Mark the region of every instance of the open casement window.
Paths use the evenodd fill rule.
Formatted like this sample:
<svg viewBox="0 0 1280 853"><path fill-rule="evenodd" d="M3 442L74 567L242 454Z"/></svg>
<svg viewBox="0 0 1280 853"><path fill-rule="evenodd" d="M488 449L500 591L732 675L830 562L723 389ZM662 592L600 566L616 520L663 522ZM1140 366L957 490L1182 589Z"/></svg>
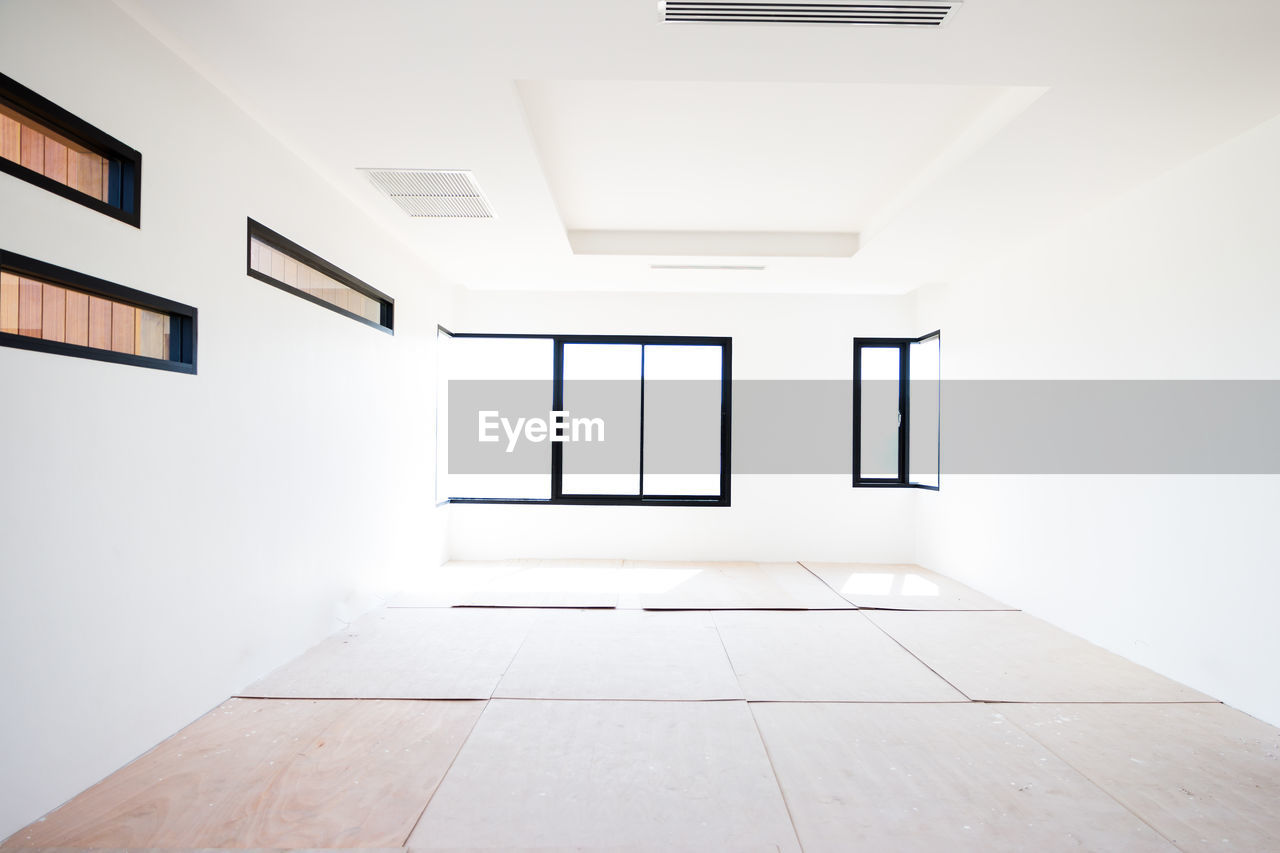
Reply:
<svg viewBox="0 0 1280 853"><path fill-rule="evenodd" d="M854 387L853 486L858 487L911 487L937 490L940 485L940 331L917 338L854 338Z"/></svg>
<svg viewBox="0 0 1280 853"><path fill-rule="evenodd" d="M451 334L441 329L438 417L439 498L455 502L534 502L563 504L728 506L730 498L730 415L731 339L698 337Z"/></svg>

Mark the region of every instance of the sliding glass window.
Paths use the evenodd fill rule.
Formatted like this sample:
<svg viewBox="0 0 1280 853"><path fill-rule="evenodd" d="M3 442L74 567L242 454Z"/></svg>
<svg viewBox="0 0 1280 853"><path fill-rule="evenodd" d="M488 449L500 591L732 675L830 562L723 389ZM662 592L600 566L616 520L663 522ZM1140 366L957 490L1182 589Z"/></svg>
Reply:
<svg viewBox="0 0 1280 853"><path fill-rule="evenodd" d="M731 339L722 338L631 336L496 335L454 334L441 329L438 425L438 498L461 502L535 502L577 504L729 505Z"/></svg>

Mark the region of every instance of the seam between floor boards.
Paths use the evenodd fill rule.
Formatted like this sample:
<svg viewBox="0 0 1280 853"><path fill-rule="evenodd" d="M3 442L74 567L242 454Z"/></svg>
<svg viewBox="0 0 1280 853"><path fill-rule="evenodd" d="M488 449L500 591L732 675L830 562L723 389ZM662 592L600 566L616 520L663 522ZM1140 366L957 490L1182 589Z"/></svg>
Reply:
<svg viewBox="0 0 1280 853"><path fill-rule="evenodd" d="M484 714L488 709L489 700L484 700L486 703L480 714L476 717L468 731L438 782L431 792L409 831L400 845L402 848L407 847L408 842L418 827L430 803L443 785Z"/></svg>
<svg viewBox="0 0 1280 853"><path fill-rule="evenodd" d="M1177 850L1186 850L1126 804L1119 799L1100 783L1092 778L1081 769L1039 739L1029 730L1011 718L1002 715L1003 719L1040 746L1085 780L1152 831L1157 836L1166 841ZM1005 704L1064 704L1062 703L1001 703ZM1145 704L1143 703L1095 703L1099 704Z"/></svg>
<svg viewBox="0 0 1280 853"><path fill-rule="evenodd" d="M878 630L901 648L914 659L915 659L941 680L970 702L978 701L962 690L943 676L901 642L873 620L869 619L866 620Z"/></svg>

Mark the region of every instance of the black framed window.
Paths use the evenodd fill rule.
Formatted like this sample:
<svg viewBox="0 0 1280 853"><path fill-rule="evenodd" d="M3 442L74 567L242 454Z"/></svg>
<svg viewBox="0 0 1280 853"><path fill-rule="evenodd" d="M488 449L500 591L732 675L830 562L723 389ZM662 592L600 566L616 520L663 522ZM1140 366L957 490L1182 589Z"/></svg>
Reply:
<svg viewBox="0 0 1280 853"><path fill-rule="evenodd" d="M456 334L440 329L441 386L437 414L440 468L439 499L457 502L697 506L729 506L732 339L717 337L668 336L521 335Z"/></svg>
<svg viewBox="0 0 1280 853"><path fill-rule="evenodd" d="M0 73L0 170L42 188L140 228L141 154L137 151L6 76Z"/></svg>
<svg viewBox="0 0 1280 853"><path fill-rule="evenodd" d="M248 275L333 311L389 333L394 331L394 300L385 294L276 232L249 218L246 269Z"/></svg>
<svg viewBox="0 0 1280 853"><path fill-rule="evenodd" d="M937 490L940 486L940 332L936 331L918 338L854 338L853 435L853 486L858 487L910 487Z"/></svg>
<svg viewBox="0 0 1280 853"><path fill-rule="evenodd" d="M194 374L196 370L196 308L6 251L0 251L0 345L44 352Z"/></svg>

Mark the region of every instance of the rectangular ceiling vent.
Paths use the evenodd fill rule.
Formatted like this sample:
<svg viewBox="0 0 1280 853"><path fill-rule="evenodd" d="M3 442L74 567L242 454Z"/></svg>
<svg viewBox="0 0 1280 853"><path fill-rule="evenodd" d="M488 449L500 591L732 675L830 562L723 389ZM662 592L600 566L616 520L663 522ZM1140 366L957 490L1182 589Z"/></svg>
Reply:
<svg viewBox="0 0 1280 853"><path fill-rule="evenodd" d="M882 0L875 2L771 2L765 0L660 0L659 5L663 21L670 23L736 23L934 27L942 25L953 11L961 4L961 0Z"/></svg>
<svg viewBox="0 0 1280 853"><path fill-rule="evenodd" d="M696 270L719 271L762 271L767 268L762 265L697 264L650 264L651 270Z"/></svg>
<svg viewBox="0 0 1280 853"><path fill-rule="evenodd" d="M364 169L371 182L412 217L439 218L493 218L493 212L470 171L460 170Z"/></svg>

